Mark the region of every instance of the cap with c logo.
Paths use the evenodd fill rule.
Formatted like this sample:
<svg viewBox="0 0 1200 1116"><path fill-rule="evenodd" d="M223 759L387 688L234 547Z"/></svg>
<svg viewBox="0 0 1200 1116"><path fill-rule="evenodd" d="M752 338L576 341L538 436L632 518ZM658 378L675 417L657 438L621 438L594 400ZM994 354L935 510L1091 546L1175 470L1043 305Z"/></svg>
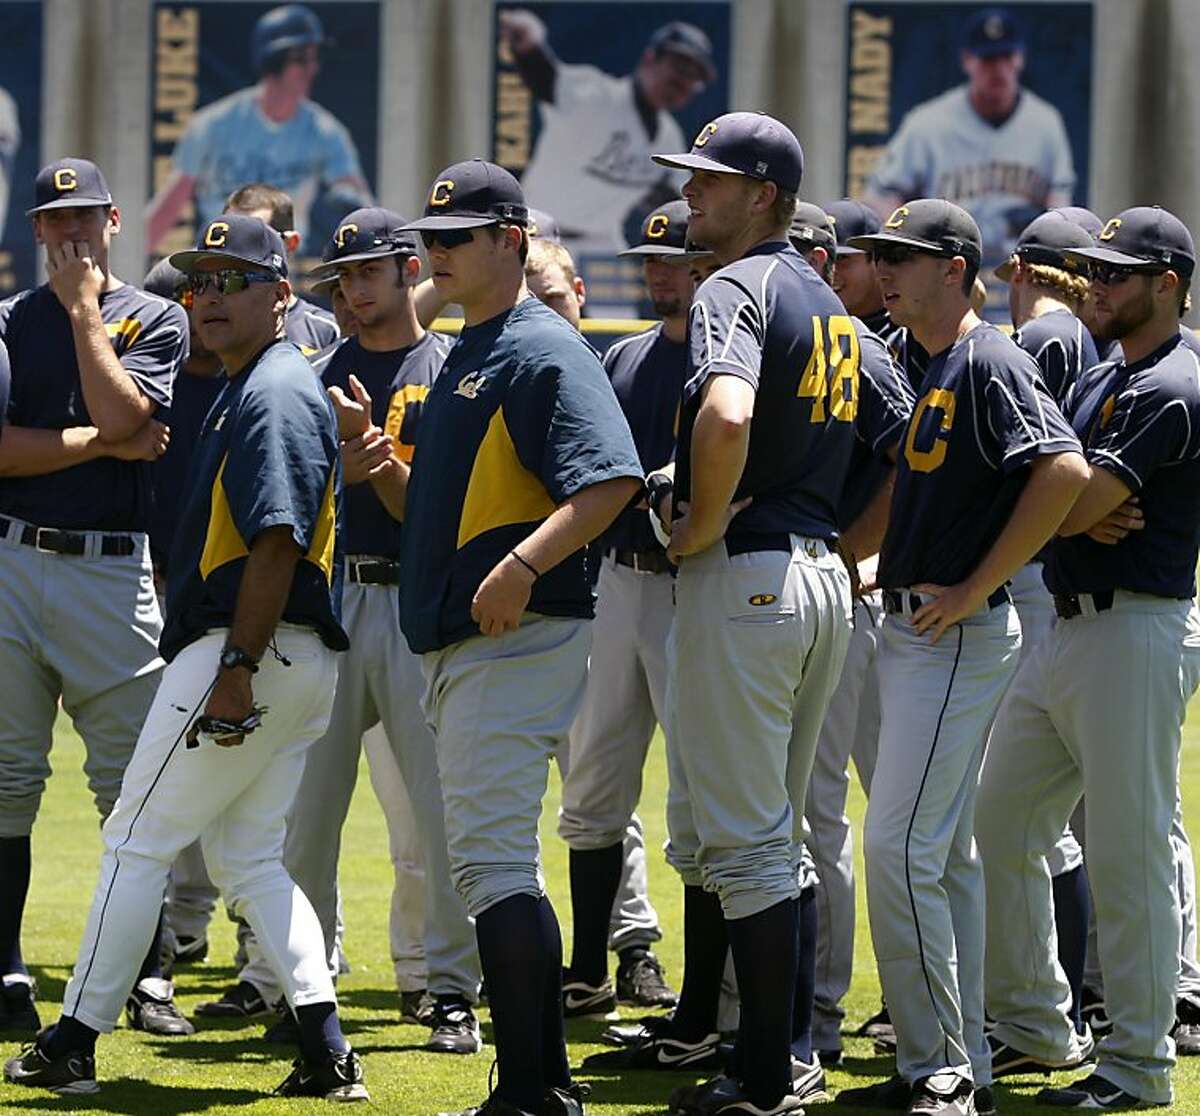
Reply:
<svg viewBox="0 0 1200 1116"><path fill-rule="evenodd" d="M848 239L848 246L868 250L877 244L894 244L945 257L960 256L978 266L982 253L982 238L977 223L966 210L944 199L923 198L910 201L894 210L876 233L854 236Z"/></svg>
<svg viewBox="0 0 1200 1116"><path fill-rule="evenodd" d="M393 211L380 207L365 207L350 212L340 221L324 251L321 263L308 274L315 276L327 276L336 273L339 265L375 258L397 255L417 255L416 236L403 230L405 223L403 218Z"/></svg>
<svg viewBox="0 0 1200 1116"><path fill-rule="evenodd" d="M789 128L769 115L756 112L731 112L723 115L704 125L695 138L690 152L679 154L654 154L652 159L661 165L681 169L737 174L775 183L780 189L790 193L798 192L803 173L803 153L798 140Z"/></svg>
<svg viewBox="0 0 1200 1116"><path fill-rule="evenodd" d="M665 204L651 211L642 222L640 238L637 244L619 253L620 256L665 256L680 255L684 254L690 207L685 200L676 200Z"/></svg>
<svg viewBox="0 0 1200 1116"><path fill-rule="evenodd" d="M526 227L528 223L528 211L520 184L512 174L498 165L479 159L473 159L452 165L440 172L429 190L423 217L403 226L405 231L482 227L503 222Z"/></svg>
<svg viewBox="0 0 1200 1116"><path fill-rule="evenodd" d="M1067 255L1086 260L1111 264L1138 270L1154 270L1168 268L1185 277L1190 277L1194 271L1196 259L1195 248L1191 234L1182 221L1168 211L1159 207L1140 206L1127 209L1108 221L1098 236L1094 246L1069 250Z"/></svg>
<svg viewBox="0 0 1200 1116"><path fill-rule="evenodd" d="M94 163L83 159L68 157L56 161L41 169L35 179L35 205L26 211L26 215L59 208L97 206L109 206L113 204L111 194L102 173Z"/></svg>
<svg viewBox="0 0 1200 1116"><path fill-rule="evenodd" d="M281 278L287 275L287 260L286 251L280 234L257 217L233 213L225 213L206 224L199 232L195 249L172 254L169 258L170 263L184 273L190 274L199 262L206 260L241 264L275 274Z"/></svg>

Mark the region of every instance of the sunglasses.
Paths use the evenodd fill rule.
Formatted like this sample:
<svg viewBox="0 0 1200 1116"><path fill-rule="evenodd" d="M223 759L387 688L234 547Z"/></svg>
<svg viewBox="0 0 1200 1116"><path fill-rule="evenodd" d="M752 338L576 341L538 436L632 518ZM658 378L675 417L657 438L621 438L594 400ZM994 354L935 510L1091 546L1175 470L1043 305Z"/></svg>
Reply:
<svg viewBox="0 0 1200 1116"><path fill-rule="evenodd" d="M1113 265L1101 263L1091 263L1088 269L1089 278L1093 281L1108 286L1115 286L1123 283L1133 276L1149 276L1162 274L1166 269L1158 268L1143 268Z"/></svg>
<svg viewBox="0 0 1200 1116"><path fill-rule="evenodd" d="M222 269L217 271L197 272L189 277L189 286L193 297L204 294L211 285L221 295L234 294L244 291L253 283L275 283L279 281L279 276L266 272L256 272L233 269Z"/></svg>
<svg viewBox="0 0 1200 1116"><path fill-rule="evenodd" d="M903 245L876 244L871 247L868 252L873 263L883 263L894 266L904 264L920 256L937 256L941 253Z"/></svg>
<svg viewBox="0 0 1200 1116"><path fill-rule="evenodd" d="M426 250L439 246L447 250L453 249L469 243L473 240L473 228L455 228L453 229L425 230L421 231L421 237Z"/></svg>

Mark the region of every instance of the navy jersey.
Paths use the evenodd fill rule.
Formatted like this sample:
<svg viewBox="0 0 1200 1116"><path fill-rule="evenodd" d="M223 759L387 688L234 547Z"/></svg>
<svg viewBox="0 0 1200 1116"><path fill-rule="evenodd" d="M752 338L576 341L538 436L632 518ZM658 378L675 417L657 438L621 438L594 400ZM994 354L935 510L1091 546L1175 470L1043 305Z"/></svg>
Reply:
<svg viewBox="0 0 1200 1116"><path fill-rule="evenodd" d="M1181 338L1174 338L1134 365L1103 364L1082 377L1068 401L1068 414L1093 467L1102 467L1123 481L1138 498L1145 526L1114 545L1099 544L1083 534L1055 540L1044 570L1045 584L1055 593L1099 592L1119 589L1173 598L1187 598L1196 594L1195 571L1200 545L1200 355Z"/></svg>
<svg viewBox="0 0 1200 1116"><path fill-rule="evenodd" d="M727 542L741 549L756 549L762 536L788 533L830 539L837 535L837 510L855 439L853 424L858 401L860 356L858 334L840 301L794 248L781 242L766 242L710 276L696 292L689 318L689 357L680 425L676 472L676 504L690 499L692 430L701 404L701 388L711 376L732 375L750 384L756 393L747 460L733 500L753 497L753 503L734 517L726 534Z"/></svg>
<svg viewBox="0 0 1200 1116"><path fill-rule="evenodd" d="M1080 319L1066 309L1051 311L1029 320L1013 333L1013 340L1037 362L1043 380L1054 399L1061 405L1073 384L1084 371L1098 364L1100 359L1091 335Z"/></svg>
<svg viewBox="0 0 1200 1116"><path fill-rule="evenodd" d="M342 572L336 526L340 484L339 446L333 407L309 365L293 344L282 339L270 344L240 373L226 383L203 424L186 487L188 493L177 524L169 564L166 617L159 651L167 661L209 629L228 626L232 620L245 563L256 536L265 529L288 525L302 556L296 566L281 620L314 629L328 646L343 651L349 644L340 622Z"/></svg>
<svg viewBox="0 0 1200 1116"><path fill-rule="evenodd" d="M531 534L561 503L585 488L614 478L643 476L631 433L599 360L578 332L532 297L480 324L463 328L425 402L406 497L400 596L400 624L414 653L436 650L479 633L470 615L471 601L482 580L508 552ZM594 603L582 548L536 579L528 609L547 616L591 617Z"/></svg>
<svg viewBox="0 0 1200 1116"><path fill-rule="evenodd" d="M313 303L298 297L287 309L284 326L285 336L297 346L305 356L311 357L338 341L339 333L336 321L332 314Z"/></svg>
<svg viewBox="0 0 1200 1116"><path fill-rule="evenodd" d="M428 333L416 344L397 350L381 352L365 350L356 337L347 338L312 361L326 388L336 386L353 399L348 379L352 373L362 382L372 400L371 422L393 437L395 456L411 463L417 429L425 400L452 344L444 335ZM342 544L345 554L400 559L401 525L386 509L368 480L345 487L343 499Z"/></svg>
<svg viewBox="0 0 1200 1116"><path fill-rule="evenodd" d="M687 344L670 340L664 333L660 324L649 330L620 340L609 347L602 360L619 402L629 424L643 469L647 474L668 464L674 457L681 396L687 356ZM597 543L600 550L614 548L638 551L662 551L644 509L627 508Z"/></svg>
<svg viewBox="0 0 1200 1116"><path fill-rule="evenodd" d="M853 318L859 341L860 362L858 406L854 425L857 437L838 510L838 527L843 531L851 525L867 506L892 467L890 455L894 455L904 433L915 402L914 390L880 337L870 331L861 319Z"/></svg>
<svg viewBox="0 0 1200 1116"><path fill-rule="evenodd" d="M150 550L155 569L162 573L166 572L176 524L187 494L185 487L193 456L203 423L213 403L227 382L223 372L213 376L192 375L184 369L175 379L170 412L161 418L170 425L170 440L164 454L156 461L151 463L153 506L149 527Z"/></svg>
<svg viewBox="0 0 1200 1116"><path fill-rule="evenodd" d="M0 338L7 344L13 378L7 420L14 426L56 430L93 425L84 399L72 331L67 312L47 284L0 302ZM147 531L151 513L151 464L101 457L47 475L0 478L0 512L40 525L76 530ZM189 354L189 330L185 311L177 304L125 284L100 296L100 312L119 361L143 394L164 409L171 404L173 379Z"/></svg>
<svg viewBox="0 0 1200 1116"><path fill-rule="evenodd" d="M906 327L894 324L886 307L863 319L867 327L883 340L897 365L904 371L914 391L919 389L929 362L929 355Z"/></svg>
<svg viewBox="0 0 1200 1116"><path fill-rule="evenodd" d="M1039 456L1080 450L1080 444L1043 383L1034 360L994 326L982 322L948 348L932 357L908 427L898 467L889 523L881 552L878 581L883 588L903 588L924 582L950 586L962 581L976 568L1005 527L1029 475L1028 465Z"/></svg>

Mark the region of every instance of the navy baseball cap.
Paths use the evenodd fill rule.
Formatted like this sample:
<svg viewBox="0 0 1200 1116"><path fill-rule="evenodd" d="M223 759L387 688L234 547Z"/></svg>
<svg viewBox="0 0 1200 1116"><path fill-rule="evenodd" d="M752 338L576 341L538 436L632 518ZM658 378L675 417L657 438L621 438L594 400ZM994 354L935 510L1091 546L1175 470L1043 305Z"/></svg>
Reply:
<svg viewBox="0 0 1200 1116"><path fill-rule="evenodd" d="M530 207L527 211L527 227L529 236L559 243L561 242L561 233L557 220L550 213Z"/></svg>
<svg viewBox="0 0 1200 1116"><path fill-rule="evenodd" d="M894 210L876 233L856 236L848 241L852 247L869 250L878 244L895 244L946 257L962 256L978 266L982 253L982 238L977 224L967 211L947 200L926 198L910 201Z"/></svg>
<svg viewBox="0 0 1200 1116"><path fill-rule="evenodd" d="M788 239L795 248L803 254L814 247L822 247L831 255L835 253L837 238L834 223L824 209L812 203L800 202L797 206L788 233Z"/></svg>
<svg viewBox="0 0 1200 1116"><path fill-rule="evenodd" d="M710 38L700 29L692 24L676 20L661 27L651 36L648 47L656 52L668 52L678 54L694 62L701 68L706 82L712 82L717 77Z"/></svg>
<svg viewBox="0 0 1200 1116"><path fill-rule="evenodd" d="M972 18L967 27L964 49L970 53L982 58L990 58L1013 53L1024 48L1024 38L1016 22L1009 12L1001 8L988 8L980 11Z"/></svg>
<svg viewBox="0 0 1200 1116"><path fill-rule="evenodd" d="M1064 255L1066 250L1091 247L1094 243L1092 236L1081 226L1058 212L1046 212L1030 222L1018 237L1013 254L1023 262L1046 265L1070 271L1078 271L1082 266L1078 260ZM994 275L1003 282L1009 282L1014 267L1012 255L994 269Z"/></svg>
<svg viewBox="0 0 1200 1116"><path fill-rule="evenodd" d="M111 193L102 173L94 163L84 159L68 157L58 160L41 169L35 179L35 205L26 211L27 216L47 210L72 207L109 206L113 204Z"/></svg>
<svg viewBox="0 0 1200 1116"><path fill-rule="evenodd" d="M846 198L827 204L822 207L833 223L837 239L836 256L863 255L863 249L850 246L848 242L852 237L870 235L880 230L880 220L878 214L863 202L853 199Z"/></svg>
<svg viewBox="0 0 1200 1116"><path fill-rule="evenodd" d="M209 260L247 265L255 269L271 272L282 278L287 276L287 256L280 234L259 218L230 212L212 220L200 232L195 249L171 254L169 263L190 275L199 262Z"/></svg>
<svg viewBox="0 0 1200 1116"><path fill-rule="evenodd" d="M472 159L452 165L440 172L429 193L423 217L404 226L405 230L427 230L481 227L502 222L528 227L528 211L520 184L512 174L498 165L479 159Z"/></svg>
<svg viewBox="0 0 1200 1116"><path fill-rule="evenodd" d="M158 261L146 275L143 281L143 289L150 293L175 302L188 286L188 276L170 263L167 258Z"/></svg>
<svg viewBox="0 0 1200 1116"><path fill-rule="evenodd" d="M394 212L380 207L366 207L352 211L340 221L322 255L322 263L310 270L309 275L316 277L335 275L339 265L372 258L396 255L418 255L417 237L404 231L405 220Z"/></svg>
<svg viewBox="0 0 1200 1116"><path fill-rule="evenodd" d="M1171 213L1159 207L1140 206L1125 210L1105 224L1094 245L1070 250L1069 255L1084 260L1149 271L1164 269L1174 270L1182 277L1191 277L1195 267L1196 257L1193 239L1185 225Z"/></svg>
<svg viewBox="0 0 1200 1116"><path fill-rule="evenodd" d="M253 66L256 72L261 72L274 55L291 49L312 45L332 45L332 40L326 37L321 21L312 9L300 4L287 4L272 9L263 14L255 24L252 37Z"/></svg>
<svg viewBox="0 0 1200 1116"><path fill-rule="evenodd" d="M639 243L619 253L622 257L637 256L675 256L684 254L688 221L690 210L687 201L677 200L665 204L651 211L642 223Z"/></svg>
<svg viewBox="0 0 1200 1116"><path fill-rule="evenodd" d="M789 128L763 112L731 112L718 117L704 126L697 135L689 152L680 154L656 154L651 157L658 164L673 168L738 174L774 183L786 192L797 193L803 174L803 153L799 142Z"/></svg>
<svg viewBox="0 0 1200 1116"><path fill-rule="evenodd" d="M1084 229L1093 239L1097 237L1104 227L1104 223L1092 210L1079 206L1062 206L1049 211L1060 214Z"/></svg>

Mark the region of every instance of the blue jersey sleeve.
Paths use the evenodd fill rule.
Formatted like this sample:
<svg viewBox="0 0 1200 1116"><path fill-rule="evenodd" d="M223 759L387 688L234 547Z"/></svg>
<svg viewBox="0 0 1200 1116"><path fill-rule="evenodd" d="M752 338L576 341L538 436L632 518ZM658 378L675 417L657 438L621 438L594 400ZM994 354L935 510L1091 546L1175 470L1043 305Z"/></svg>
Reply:
<svg viewBox="0 0 1200 1116"><path fill-rule="evenodd" d="M748 290L736 281L718 274L705 281L696 294L689 316L689 363L684 393L690 397L711 375L734 375L758 389L765 337L765 325L761 308Z"/></svg>
<svg viewBox="0 0 1200 1116"><path fill-rule="evenodd" d="M540 479L552 499L557 505L591 485L624 476L642 478L643 474L630 429L599 359L581 342L556 347L549 360L523 363L513 377L504 405L504 416L521 464Z"/></svg>
<svg viewBox="0 0 1200 1116"><path fill-rule="evenodd" d="M335 422L329 401L312 393L298 391L275 377L247 386L238 407L221 481L233 522L248 549L259 533L271 527L288 526L300 551L309 552L325 496L333 477L326 446Z"/></svg>
<svg viewBox="0 0 1200 1116"><path fill-rule="evenodd" d="M181 305L162 301L161 314L153 315L147 313L148 319L127 348L118 347L118 356L122 365L146 396L163 406L170 407L174 378L189 357L190 337L186 312Z"/></svg>
<svg viewBox="0 0 1200 1116"><path fill-rule="evenodd" d="M915 395L906 375L902 372L883 341L856 319L855 326L859 338L860 360L855 430L860 440L876 455L886 455L900 443L915 403Z"/></svg>

